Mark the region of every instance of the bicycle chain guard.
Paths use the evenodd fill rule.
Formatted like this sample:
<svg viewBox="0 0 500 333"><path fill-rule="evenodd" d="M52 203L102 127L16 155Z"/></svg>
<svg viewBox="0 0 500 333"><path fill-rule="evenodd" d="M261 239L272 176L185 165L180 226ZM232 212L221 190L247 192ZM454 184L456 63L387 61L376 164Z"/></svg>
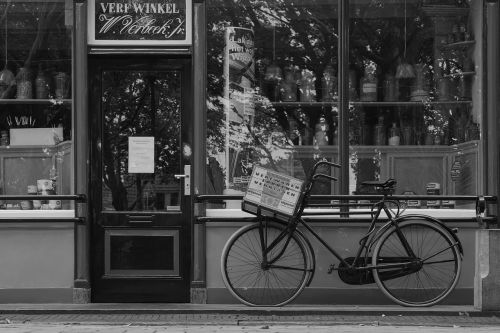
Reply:
<svg viewBox="0 0 500 333"><path fill-rule="evenodd" d="M359 285L375 283L372 270L358 269L364 267L365 267L371 263L372 259L371 257L363 257L358 259L357 267L353 268L346 267L342 262L339 264L338 271L339 277L344 283L352 285ZM416 264L405 267L400 267L389 269L384 269L379 271L379 276L382 281L384 281L400 277L419 271L421 269L421 265ZM385 263L399 263L408 261L408 258L394 257L382 257L381 260ZM344 260L349 264L353 264L355 257L349 257Z"/></svg>
<svg viewBox="0 0 500 333"><path fill-rule="evenodd" d="M338 274L340 278L344 283L352 285L356 285L371 284L375 282L373 275L371 270L361 270L354 268L351 269L341 262L338 268ZM367 264L371 263L371 257L364 258L363 257L358 259L357 267L366 267ZM349 257L344 260L349 264L353 264L355 257Z"/></svg>

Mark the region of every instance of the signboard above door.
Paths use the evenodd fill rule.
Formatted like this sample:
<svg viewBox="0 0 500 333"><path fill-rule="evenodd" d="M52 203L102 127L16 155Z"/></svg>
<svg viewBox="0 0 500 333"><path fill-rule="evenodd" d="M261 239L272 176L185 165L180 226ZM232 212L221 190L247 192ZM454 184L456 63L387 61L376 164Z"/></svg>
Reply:
<svg viewBox="0 0 500 333"><path fill-rule="evenodd" d="M192 41L192 0L90 0L88 4L88 44L103 46L190 46Z"/></svg>

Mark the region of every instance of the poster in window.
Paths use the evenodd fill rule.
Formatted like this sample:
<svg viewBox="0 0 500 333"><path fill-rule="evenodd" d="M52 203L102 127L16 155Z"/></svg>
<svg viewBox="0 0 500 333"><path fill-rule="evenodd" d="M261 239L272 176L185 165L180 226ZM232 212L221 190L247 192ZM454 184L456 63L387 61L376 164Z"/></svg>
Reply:
<svg viewBox="0 0 500 333"><path fill-rule="evenodd" d="M128 173L154 173L154 137L128 137L128 151L129 155L128 166Z"/></svg>
<svg viewBox="0 0 500 333"><path fill-rule="evenodd" d="M242 123L244 119L249 120L253 118L255 112L254 107L254 86L255 74L254 70L255 66L254 61L254 32L250 29L235 27L227 27L225 35L225 58L224 62L225 70L225 96L227 108L227 117L230 122L238 123Z"/></svg>

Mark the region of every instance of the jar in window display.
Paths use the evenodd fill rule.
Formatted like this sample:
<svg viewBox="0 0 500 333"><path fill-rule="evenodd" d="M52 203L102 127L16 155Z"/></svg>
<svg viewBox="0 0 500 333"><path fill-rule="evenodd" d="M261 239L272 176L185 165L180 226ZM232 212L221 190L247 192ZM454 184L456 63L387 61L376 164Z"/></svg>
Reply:
<svg viewBox="0 0 500 333"><path fill-rule="evenodd" d="M377 89L378 81L374 75L373 70L367 65L365 69L365 74L363 78L361 78L360 83L360 100L363 101L370 102L377 101Z"/></svg>
<svg viewBox="0 0 500 333"><path fill-rule="evenodd" d="M41 68L40 68L38 72L37 76L35 79L35 95L37 99L48 99L49 97L49 81L47 77Z"/></svg>
<svg viewBox="0 0 500 333"><path fill-rule="evenodd" d="M69 75L63 72L57 72L55 76L55 96L56 98L61 99L68 98L69 88Z"/></svg>
<svg viewBox="0 0 500 333"><path fill-rule="evenodd" d="M315 83L316 79L312 71L305 69L303 69L301 74L300 85L300 101L303 102L315 102L316 100L316 92Z"/></svg>
<svg viewBox="0 0 500 333"><path fill-rule="evenodd" d="M5 67L0 73L0 99L6 99L10 98L14 90L15 89L10 89L15 86L15 77L13 73Z"/></svg>
<svg viewBox="0 0 500 333"><path fill-rule="evenodd" d="M16 78L17 90L17 94L16 99L29 99L33 98L33 91L32 74L30 69L26 67L21 67L18 72Z"/></svg>
<svg viewBox="0 0 500 333"><path fill-rule="evenodd" d="M328 145L328 138L327 133L329 129L329 127L324 117L320 117L318 121L315 126L315 133L314 137L315 141L315 145L321 146L324 145Z"/></svg>
<svg viewBox="0 0 500 333"><path fill-rule="evenodd" d="M280 93L281 101L288 102L293 102L297 100L297 87L295 75L291 68L287 68L285 69L284 80L281 82L280 87Z"/></svg>
<svg viewBox="0 0 500 333"><path fill-rule="evenodd" d="M327 65L324 71L321 83L322 93L322 101L327 102L336 101L338 100L337 83L337 79L334 69L331 65Z"/></svg>

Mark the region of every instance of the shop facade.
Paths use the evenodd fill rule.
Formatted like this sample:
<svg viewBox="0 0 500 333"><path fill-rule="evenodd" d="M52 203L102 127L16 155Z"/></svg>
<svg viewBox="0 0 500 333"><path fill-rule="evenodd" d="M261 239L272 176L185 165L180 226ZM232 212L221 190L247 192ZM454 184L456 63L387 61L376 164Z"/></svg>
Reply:
<svg viewBox="0 0 500 333"><path fill-rule="evenodd" d="M2 206L0 213L2 264L0 286L3 302L52 302L73 303L108 302L234 303L220 276L220 253L230 234L254 218L241 210L241 201L255 163L302 180L316 161L324 159L340 164L343 168L331 172L340 182L318 184L314 189L315 201L307 211L320 233L348 257L367 225L366 200L351 199L349 209L340 211L335 195L378 194L360 184L367 180L398 179L395 195L446 195L444 200L407 200L407 212L418 212L441 218L451 227L457 227L465 251L461 280L448 301L451 305L474 303L475 245L475 202L452 196L498 195L498 40L499 5L494 1L444 1L410 0L378 1L340 1L104 0L81 1L63 0L13 0L0 2L0 53L5 65L0 75ZM296 302L308 304L382 304L388 302L374 285L345 285L336 274L326 274L333 261L319 251L316 278Z"/></svg>

